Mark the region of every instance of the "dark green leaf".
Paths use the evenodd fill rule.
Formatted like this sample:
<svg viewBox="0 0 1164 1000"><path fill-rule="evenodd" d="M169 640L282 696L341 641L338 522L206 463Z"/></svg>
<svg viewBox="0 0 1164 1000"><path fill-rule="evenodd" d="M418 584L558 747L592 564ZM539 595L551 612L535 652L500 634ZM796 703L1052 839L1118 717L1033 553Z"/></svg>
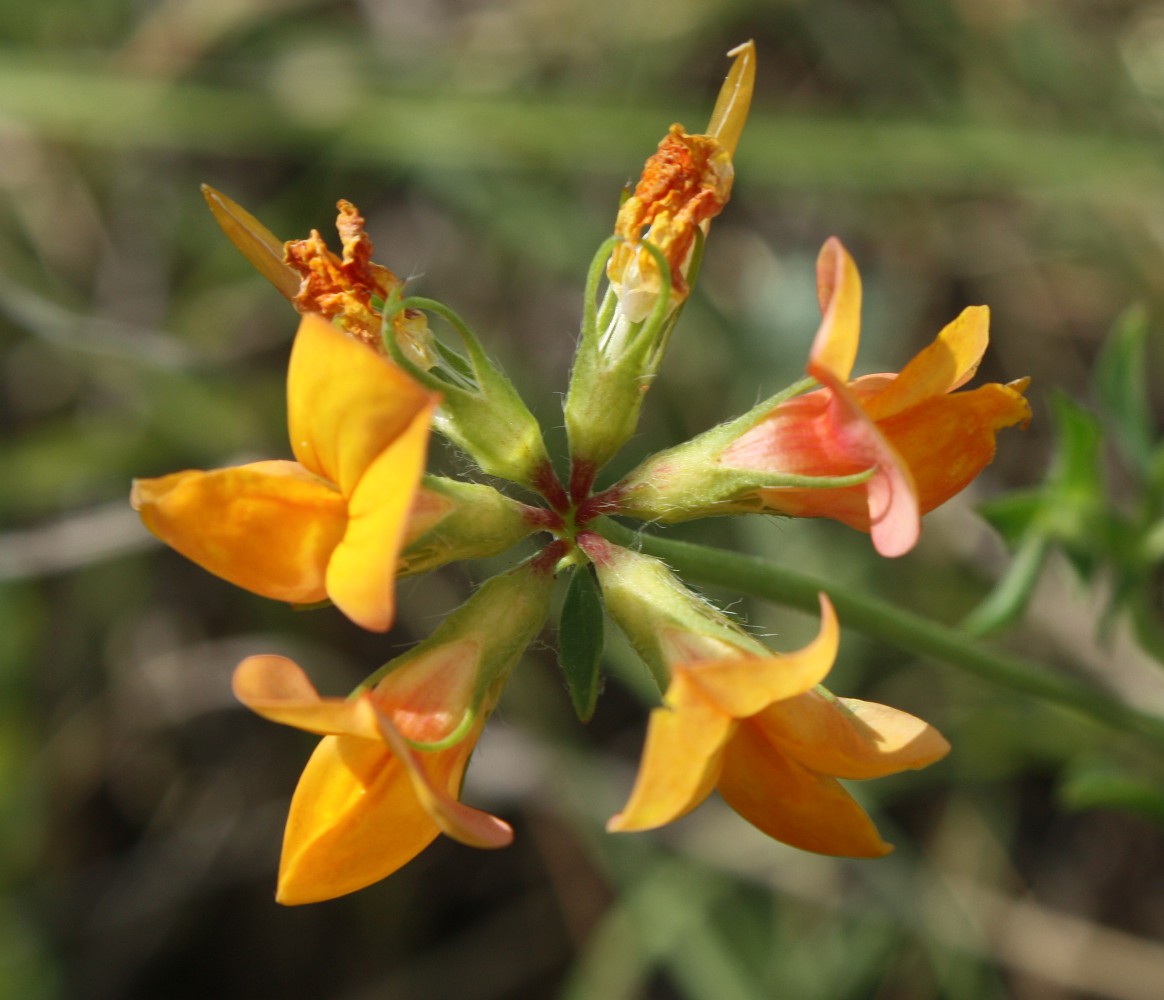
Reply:
<svg viewBox="0 0 1164 1000"><path fill-rule="evenodd" d="M573 570L561 613L559 625L559 659L574 708L580 720L586 723L593 714L600 688L600 663L603 646L603 606L598 585L588 565Z"/></svg>

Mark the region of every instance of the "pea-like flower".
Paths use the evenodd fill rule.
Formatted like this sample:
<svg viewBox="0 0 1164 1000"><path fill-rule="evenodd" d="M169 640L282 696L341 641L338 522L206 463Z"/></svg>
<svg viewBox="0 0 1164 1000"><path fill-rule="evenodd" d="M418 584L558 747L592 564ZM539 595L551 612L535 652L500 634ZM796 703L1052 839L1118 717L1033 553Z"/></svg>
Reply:
<svg viewBox="0 0 1164 1000"><path fill-rule="evenodd" d="M394 582L398 558L414 517L421 529L440 517L439 499L418 491L425 462L431 419L439 399L382 356L316 314L303 316L293 347L288 374L288 421L294 461L267 461L208 471L189 470L157 478L135 480L131 500L147 527L162 540L209 571L262 596L303 605L329 599L351 620L372 631L387 631L394 617Z"/></svg>
<svg viewBox="0 0 1164 1000"><path fill-rule="evenodd" d="M512 842L512 829L500 819L459 802L462 778L476 743L514 665L543 624L552 591L554 557L533 560L486 583L428 639L376 672L352 698L321 698L303 671L291 660L278 656L251 656L236 668L233 685L236 698L265 718L324 736L307 764L293 797L285 831L276 898L288 905L320 901L355 891L392 874L427 847L441 832L469 846L498 849Z"/></svg>
<svg viewBox="0 0 1164 1000"><path fill-rule="evenodd" d="M626 807L607 824L610 831L645 831L675 820L701 803L714 788L738 814L774 839L817 853L861 857L881 856L892 848L881 839L873 822L837 779L868 779L926 766L948 753L949 745L933 727L910 715L884 705L837 697L820 686L832 667L839 644L839 623L828 599L821 595L821 627L816 639L799 651L775 656L677 581L661 563L588 535L579 541L595 564L610 613L665 686L662 706L652 711L639 775Z"/></svg>
<svg viewBox="0 0 1164 1000"><path fill-rule="evenodd" d="M909 551L919 538L921 517L965 488L993 460L998 430L1030 421L1030 407L1023 395L1028 380L988 384L966 392L955 392L973 376L988 345L988 308L969 306L898 374L870 375L850 381L860 334L861 283L855 264L837 239L826 241L818 260L817 283L823 318L812 348L806 372L822 387L806 393L802 384L685 444L653 456L611 491L607 504L625 514L669 522L702 516L764 510L799 517L829 517L870 534L879 553L893 557Z"/></svg>

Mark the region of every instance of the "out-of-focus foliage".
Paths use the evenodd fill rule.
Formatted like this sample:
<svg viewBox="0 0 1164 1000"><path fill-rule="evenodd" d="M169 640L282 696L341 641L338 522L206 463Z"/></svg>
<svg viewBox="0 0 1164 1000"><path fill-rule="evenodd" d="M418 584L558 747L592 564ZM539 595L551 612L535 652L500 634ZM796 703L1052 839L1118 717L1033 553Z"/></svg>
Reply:
<svg viewBox="0 0 1164 1000"><path fill-rule="evenodd" d="M1109 608L1128 608L1142 641L1159 627L1159 333L1164 308L1164 8L1157 4L963 0L640 0L104 2L0 5L0 996L25 1000L220 997L596 1000L1085 997L1152 1000L1164 994L1159 761L1092 725L847 633L831 688L913 711L940 726L955 748L938 768L877 783L865 798L898 853L878 863L824 860L773 844L713 802L662 834L609 836L600 825L625 799L644 729L643 672L615 639L606 644L607 691L584 728L550 657L527 656L471 767L465 798L513 821L518 844L494 854L442 842L385 883L338 902L287 911L271 901L281 822L311 741L249 717L229 700L229 670L250 652L285 652L304 664L327 694L343 692L462 601L472 581L458 569L403 583L400 622L387 639L359 633L332 610L299 614L235 590L153 544L125 502L130 478L285 453L282 384L295 315L220 236L197 190L206 181L240 201L283 238L330 231L337 197L361 206L382 261L470 321L547 427L557 428L587 263L613 223L620 192L673 120L700 127L733 44L754 36L760 53L757 99L739 150L734 198L709 239L700 277L633 442L610 475L733 414L799 376L817 320L812 263L825 237L838 234L861 263L867 296L860 371L895 370L966 304L989 303L994 337L984 377L1032 376L1036 419L1025 435L1009 434L978 489L1016 549L1024 612L1000 641L1161 712L1162 673ZM867 539L833 524L716 521L700 537L844 580L949 623L963 619L1008 565L997 536L962 501L930 517L919 549L898 562L873 559ZM815 624L771 607L745 609L778 648L795 648ZM438 447L435 464L460 469L463 460Z"/></svg>

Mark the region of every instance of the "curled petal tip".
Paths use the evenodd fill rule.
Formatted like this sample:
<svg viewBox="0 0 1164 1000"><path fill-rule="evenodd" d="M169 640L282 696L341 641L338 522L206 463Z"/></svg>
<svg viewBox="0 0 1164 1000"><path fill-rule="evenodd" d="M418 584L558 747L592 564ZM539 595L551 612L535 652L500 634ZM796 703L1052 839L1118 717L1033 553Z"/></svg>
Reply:
<svg viewBox="0 0 1164 1000"><path fill-rule="evenodd" d="M730 156L734 156L749 110L754 89L755 69L755 43L751 39L730 51L728 55L735 58L721 88L707 128L707 133L717 139Z"/></svg>

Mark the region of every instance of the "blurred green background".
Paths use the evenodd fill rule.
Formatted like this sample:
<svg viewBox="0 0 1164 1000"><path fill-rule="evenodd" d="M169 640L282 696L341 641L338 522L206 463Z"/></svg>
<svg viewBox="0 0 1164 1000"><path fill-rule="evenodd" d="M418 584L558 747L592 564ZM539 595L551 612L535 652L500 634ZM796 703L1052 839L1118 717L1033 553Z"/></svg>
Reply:
<svg viewBox="0 0 1164 1000"><path fill-rule="evenodd" d="M1149 350L1139 375L1160 372L1154 329L1164 306L1164 4L1022 0L564 0L323 3L309 0L0 3L0 997L24 1000L160 1000L193 998L737 1000L1160 998L1164 993L1164 849L1158 760L1119 735L847 632L831 688L910 709L941 727L955 748L941 765L858 789L897 853L876 863L817 858L768 841L715 800L658 834L606 836L601 824L625 800L644 731L643 674L617 640L609 641L610 683L590 726L575 724L549 645L527 655L473 763L465 798L512 821L518 842L504 853L480 853L443 839L392 879L338 902L285 910L271 901L283 818L311 738L261 722L231 702L228 674L247 653L284 652L302 662L326 693L339 693L432 627L491 567L458 567L401 585L400 622L388 637L362 634L331 609L304 615L233 589L152 542L126 503L130 478L286 455L282 386L295 314L220 235L197 190L207 181L248 207L283 239L332 231L335 199L346 196L365 212L381 261L459 311L507 366L555 443L587 263L612 226L619 196L672 120L702 128L735 43L756 38L760 76L731 204L713 228L701 277L633 442L611 473L736 413L799 376L817 321L812 261L826 236L839 235L856 258L867 289L860 371L896 370L966 304L989 303L994 339L981 375L996 381L1032 375L1033 425L1003 434L999 457L969 493L930 517L919 549L893 564L875 559L867 539L836 525L762 519L715 522L673 532L794 564L954 624L973 607L1007 564L1003 547L974 504L1040 482L1056 451L1047 404L1054 388L1092 406L1092 373L1119 315L1139 303ZM1022 622L997 641L1150 709L1164 708L1161 670L1104 609L1104 573L1086 583L1053 555ZM717 593L784 649L802 642L814 622L778 608ZM1138 499L1135 479L1108 453L1080 475L1117 509ZM1159 611L1154 562L1137 585L1143 606ZM433 467L465 472L467 462L438 445Z"/></svg>

